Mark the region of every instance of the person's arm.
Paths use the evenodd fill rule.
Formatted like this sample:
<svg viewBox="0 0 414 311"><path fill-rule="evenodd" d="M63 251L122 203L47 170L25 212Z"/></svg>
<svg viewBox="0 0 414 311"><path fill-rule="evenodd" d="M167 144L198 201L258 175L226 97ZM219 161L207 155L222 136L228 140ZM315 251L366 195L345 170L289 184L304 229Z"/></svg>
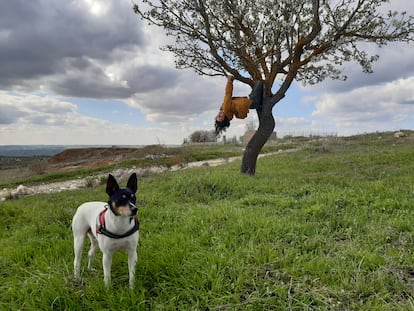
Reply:
<svg viewBox="0 0 414 311"><path fill-rule="evenodd" d="M233 83L234 77L232 76L228 76L227 78L227 82L225 90L225 94L222 107L221 107L223 111L229 120L231 120L233 116L233 114L231 110L231 106L233 90Z"/></svg>

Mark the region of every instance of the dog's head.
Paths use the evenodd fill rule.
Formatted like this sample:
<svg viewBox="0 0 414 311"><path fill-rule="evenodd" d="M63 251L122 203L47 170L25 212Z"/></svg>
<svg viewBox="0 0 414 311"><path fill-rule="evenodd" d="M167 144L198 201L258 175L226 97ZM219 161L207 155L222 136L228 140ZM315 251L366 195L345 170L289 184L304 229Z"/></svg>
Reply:
<svg viewBox="0 0 414 311"><path fill-rule="evenodd" d="M107 183L106 192L109 196L108 204L115 215L120 216L133 216L137 214L136 199L135 194L137 190L137 176L135 172L129 177L126 188L120 188L116 180L113 175L109 174Z"/></svg>

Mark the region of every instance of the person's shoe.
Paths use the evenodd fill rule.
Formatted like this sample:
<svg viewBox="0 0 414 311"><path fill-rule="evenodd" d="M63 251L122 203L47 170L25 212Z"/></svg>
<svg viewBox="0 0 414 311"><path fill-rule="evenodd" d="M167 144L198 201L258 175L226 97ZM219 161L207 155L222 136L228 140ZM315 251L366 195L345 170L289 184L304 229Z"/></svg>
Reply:
<svg viewBox="0 0 414 311"><path fill-rule="evenodd" d="M250 109L260 109L263 103L263 82L261 81L257 81L251 92L249 96L249 99L252 100L253 103L251 104Z"/></svg>

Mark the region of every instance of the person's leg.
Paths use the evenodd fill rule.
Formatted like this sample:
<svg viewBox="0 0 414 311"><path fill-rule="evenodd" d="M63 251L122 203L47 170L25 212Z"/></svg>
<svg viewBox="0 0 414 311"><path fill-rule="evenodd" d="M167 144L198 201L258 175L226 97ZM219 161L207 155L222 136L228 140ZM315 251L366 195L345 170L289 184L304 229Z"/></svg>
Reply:
<svg viewBox="0 0 414 311"><path fill-rule="evenodd" d="M252 105L251 103L250 109L259 109L262 107L263 99L263 82L261 81L257 81L251 92L249 96L249 99L252 100Z"/></svg>

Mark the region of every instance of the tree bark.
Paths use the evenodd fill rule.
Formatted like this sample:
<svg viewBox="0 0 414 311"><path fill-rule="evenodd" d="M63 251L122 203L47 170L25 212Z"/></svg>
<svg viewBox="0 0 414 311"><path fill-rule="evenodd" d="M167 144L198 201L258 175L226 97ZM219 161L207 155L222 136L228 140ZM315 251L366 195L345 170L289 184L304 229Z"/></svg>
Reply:
<svg viewBox="0 0 414 311"><path fill-rule="evenodd" d="M262 148L269 138L273 132L275 127L275 122L274 118L272 114L272 110L273 106L269 99L265 100L264 98L263 111L258 111L259 121L259 126L256 132L250 140L247 145L242 159L241 170L240 170L242 174L246 174L254 176L256 171L256 165L258 156Z"/></svg>

